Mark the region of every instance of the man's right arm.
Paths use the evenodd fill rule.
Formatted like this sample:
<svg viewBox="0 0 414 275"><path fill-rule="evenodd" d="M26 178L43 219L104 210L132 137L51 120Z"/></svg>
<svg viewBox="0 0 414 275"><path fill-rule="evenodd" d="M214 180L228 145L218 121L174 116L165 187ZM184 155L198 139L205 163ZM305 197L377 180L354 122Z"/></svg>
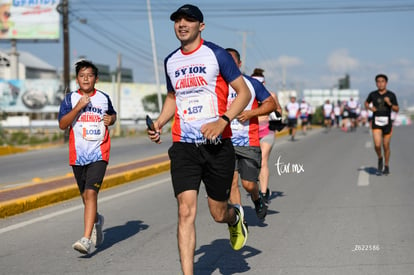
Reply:
<svg viewBox="0 0 414 275"><path fill-rule="evenodd" d="M168 92L162 108L162 110L158 118L154 123L154 131L149 129L147 129L147 133L150 139L155 142L157 143L161 143L161 141L160 136L162 127L174 116L176 107L176 102L175 97L173 92Z"/></svg>
<svg viewBox="0 0 414 275"><path fill-rule="evenodd" d="M168 92L162 108L162 110L158 118L154 123L154 126L156 130L160 129L174 116L176 108L176 103L175 96L173 92Z"/></svg>

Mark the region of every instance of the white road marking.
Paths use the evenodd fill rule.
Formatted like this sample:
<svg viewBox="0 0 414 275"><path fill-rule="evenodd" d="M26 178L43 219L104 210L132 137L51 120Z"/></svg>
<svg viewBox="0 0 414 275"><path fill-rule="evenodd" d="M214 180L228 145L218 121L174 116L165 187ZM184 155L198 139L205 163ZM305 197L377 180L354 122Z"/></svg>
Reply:
<svg viewBox="0 0 414 275"><path fill-rule="evenodd" d="M83 204L52 213L39 217L19 223L0 229L0 234L1 234L17 229L36 223L42 221L74 211L83 208ZM171 180L169 177L164 179L151 183L136 187L136 188L108 196L98 200L99 203L112 200L124 196L129 195L136 192L170 181Z"/></svg>
<svg viewBox="0 0 414 275"><path fill-rule="evenodd" d="M359 168L358 180L357 185L360 186L368 186L369 184L369 173L366 171L364 166L363 166Z"/></svg>
<svg viewBox="0 0 414 275"><path fill-rule="evenodd" d="M367 141L365 144L365 148L372 148L372 142L371 141Z"/></svg>

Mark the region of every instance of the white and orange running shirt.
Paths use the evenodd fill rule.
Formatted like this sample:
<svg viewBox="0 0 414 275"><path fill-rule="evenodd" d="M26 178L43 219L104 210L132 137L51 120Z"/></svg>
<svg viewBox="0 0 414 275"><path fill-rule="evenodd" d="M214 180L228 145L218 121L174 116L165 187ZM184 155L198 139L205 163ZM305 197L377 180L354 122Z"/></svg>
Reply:
<svg viewBox="0 0 414 275"><path fill-rule="evenodd" d="M220 115L224 114L227 109L227 100L229 91L228 84L240 76L241 74L230 54L222 48L210 42L202 40L198 48L189 53L185 53L179 48L166 57L164 62L167 86L167 91L175 93L176 104L176 108L172 130L172 134L173 142L202 143L206 140L203 136L200 130L202 125L211 122L218 120ZM222 133L221 138L231 138L231 132L229 124Z"/></svg>
<svg viewBox="0 0 414 275"><path fill-rule="evenodd" d="M260 146L259 133L258 117L254 117L242 123L236 118L232 120L231 124L232 136L232 142L234 146ZM243 75L245 82L249 89L251 94L251 98L248 104L244 110L250 110L258 108L258 103L262 102L271 96L271 95L260 81L249 76ZM228 107L233 102L237 95L234 89L230 85L229 87Z"/></svg>
<svg viewBox="0 0 414 275"><path fill-rule="evenodd" d="M103 117L106 112L108 115L117 114L108 95L96 89L92 96L90 96L90 104L80 112L76 120L73 121L69 130L69 164L82 166L99 161L109 161L110 149L110 138L109 133L107 130L108 127L104 125ZM58 119L60 121L62 117L71 111L76 105L82 96L82 94L78 91L76 92L72 92L67 94L61 104L59 112Z"/></svg>

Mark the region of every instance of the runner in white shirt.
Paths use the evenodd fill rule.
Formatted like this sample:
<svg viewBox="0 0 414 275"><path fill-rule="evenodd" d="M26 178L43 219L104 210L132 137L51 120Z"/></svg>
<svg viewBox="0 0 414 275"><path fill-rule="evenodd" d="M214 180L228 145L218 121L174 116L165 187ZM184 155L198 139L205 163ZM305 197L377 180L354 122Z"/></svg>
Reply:
<svg viewBox="0 0 414 275"><path fill-rule="evenodd" d="M287 126L289 130L289 133L291 137L291 141L295 140L296 129L297 125L297 120L299 116L300 112L299 104L296 101L296 96L292 95L291 94L290 101L285 107L286 112L287 110L287 116L288 122Z"/></svg>
<svg viewBox="0 0 414 275"><path fill-rule="evenodd" d="M330 129L332 125L332 124L333 106L329 99L328 98L325 102L325 103L323 106L324 122L324 126L328 129Z"/></svg>
<svg viewBox="0 0 414 275"><path fill-rule="evenodd" d="M349 130L353 131L356 130L357 125L358 111L359 106L359 102L352 97L351 97L348 102L347 101L346 107L349 113L349 118L351 122L351 129Z"/></svg>

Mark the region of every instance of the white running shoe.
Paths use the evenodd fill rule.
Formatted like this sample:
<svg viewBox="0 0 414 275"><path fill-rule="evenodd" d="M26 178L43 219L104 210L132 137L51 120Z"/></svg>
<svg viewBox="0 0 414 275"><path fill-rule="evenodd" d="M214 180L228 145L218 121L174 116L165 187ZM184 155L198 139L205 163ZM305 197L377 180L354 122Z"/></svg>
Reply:
<svg viewBox="0 0 414 275"><path fill-rule="evenodd" d="M83 254L89 254L90 250L91 242L90 240L84 237L81 238L81 239L75 242L72 246L72 248L73 248L79 252Z"/></svg>
<svg viewBox="0 0 414 275"><path fill-rule="evenodd" d="M104 223L104 217L98 213L98 222L96 223L94 223L93 229L91 235L91 240L92 244L96 247L102 244L104 239L103 231L102 230Z"/></svg>

